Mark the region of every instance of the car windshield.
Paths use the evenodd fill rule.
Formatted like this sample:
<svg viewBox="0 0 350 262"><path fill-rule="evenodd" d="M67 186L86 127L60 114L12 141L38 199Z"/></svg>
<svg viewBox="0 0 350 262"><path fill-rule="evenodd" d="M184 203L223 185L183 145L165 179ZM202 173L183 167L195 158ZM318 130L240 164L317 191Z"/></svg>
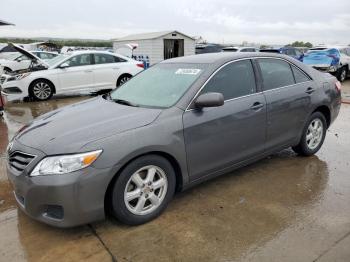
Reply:
<svg viewBox="0 0 350 262"><path fill-rule="evenodd" d="M10 55L7 57L7 60L14 60L21 56L21 54L19 53L15 53Z"/></svg>
<svg viewBox="0 0 350 262"><path fill-rule="evenodd" d="M61 61L62 61L68 57L70 56L66 54L61 54L51 59L47 60L44 61L50 66L50 67L60 62Z"/></svg>
<svg viewBox="0 0 350 262"><path fill-rule="evenodd" d="M170 107L176 103L195 81L207 66L204 64L172 64L158 64L148 69L137 75L114 91L112 91L110 97L116 101L126 101L132 104L143 107L150 107L165 108Z"/></svg>

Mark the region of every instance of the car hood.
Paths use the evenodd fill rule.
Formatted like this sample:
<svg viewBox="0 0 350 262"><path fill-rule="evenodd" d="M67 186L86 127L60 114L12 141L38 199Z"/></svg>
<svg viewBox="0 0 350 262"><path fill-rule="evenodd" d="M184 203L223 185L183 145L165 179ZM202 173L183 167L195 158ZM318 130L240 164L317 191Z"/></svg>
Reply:
<svg viewBox="0 0 350 262"><path fill-rule="evenodd" d="M43 60L41 60L41 59L30 52L15 44L11 43L9 43L9 46L13 47L18 52L24 55L33 61L44 66L48 68L50 66Z"/></svg>
<svg viewBox="0 0 350 262"><path fill-rule="evenodd" d="M24 145L40 150L48 155L73 153L78 152L81 147L90 142L113 135L150 124L158 117L162 110L127 106L115 103L115 102L106 100L102 97L98 97L93 99L88 100L61 108L43 115L36 119L29 125L23 128L15 137L16 141Z"/></svg>

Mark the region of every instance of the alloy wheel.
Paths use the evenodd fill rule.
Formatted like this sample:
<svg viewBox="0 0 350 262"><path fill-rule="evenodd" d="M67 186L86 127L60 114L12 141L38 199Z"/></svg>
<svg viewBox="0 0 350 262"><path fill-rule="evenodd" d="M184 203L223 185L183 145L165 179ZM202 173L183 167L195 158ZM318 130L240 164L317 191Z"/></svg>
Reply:
<svg viewBox="0 0 350 262"><path fill-rule="evenodd" d="M168 182L167 177L165 173L159 166L150 165L141 168L134 173L130 178L126 185L124 193L124 202L128 210L132 213L136 215L146 215L151 213L159 207L163 201L166 195L168 187Z"/></svg>
<svg viewBox="0 0 350 262"><path fill-rule="evenodd" d="M130 77L126 76L125 76L121 78L119 82L119 85L123 85L125 83L129 80L130 80Z"/></svg>
<svg viewBox="0 0 350 262"><path fill-rule="evenodd" d="M306 139L307 146L312 150L316 149L320 144L322 140L324 130L322 121L320 119L316 118L317 119L312 120L307 130Z"/></svg>
<svg viewBox="0 0 350 262"><path fill-rule="evenodd" d="M36 98L40 100L45 100L49 98L51 96L52 90L49 84L45 82L38 82L34 85L33 89L33 93Z"/></svg>

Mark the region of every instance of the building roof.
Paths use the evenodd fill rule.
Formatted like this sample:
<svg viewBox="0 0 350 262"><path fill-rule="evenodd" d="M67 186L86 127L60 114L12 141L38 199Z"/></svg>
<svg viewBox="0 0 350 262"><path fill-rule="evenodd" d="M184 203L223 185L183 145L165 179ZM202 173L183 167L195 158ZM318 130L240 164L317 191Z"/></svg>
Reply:
<svg viewBox="0 0 350 262"><path fill-rule="evenodd" d="M9 25L14 25L14 24L7 22L3 20L0 20L0 26Z"/></svg>
<svg viewBox="0 0 350 262"><path fill-rule="evenodd" d="M180 34L185 36L194 40L194 38L184 34L178 31L174 30L170 31L166 31L154 32L139 34L134 34L130 35L120 38L112 39L112 41L128 41L143 40L154 39L173 33Z"/></svg>

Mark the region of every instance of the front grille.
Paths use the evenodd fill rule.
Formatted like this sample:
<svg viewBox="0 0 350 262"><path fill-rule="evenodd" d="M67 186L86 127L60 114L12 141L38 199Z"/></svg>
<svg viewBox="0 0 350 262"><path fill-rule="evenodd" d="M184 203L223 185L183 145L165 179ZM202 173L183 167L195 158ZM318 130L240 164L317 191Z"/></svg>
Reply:
<svg viewBox="0 0 350 262"><path fill-rule="evenodd" d="M20 172L22 172L36 156L32 155L17 151L15 151L9 155L9 163L10 167Z"/></svg>

